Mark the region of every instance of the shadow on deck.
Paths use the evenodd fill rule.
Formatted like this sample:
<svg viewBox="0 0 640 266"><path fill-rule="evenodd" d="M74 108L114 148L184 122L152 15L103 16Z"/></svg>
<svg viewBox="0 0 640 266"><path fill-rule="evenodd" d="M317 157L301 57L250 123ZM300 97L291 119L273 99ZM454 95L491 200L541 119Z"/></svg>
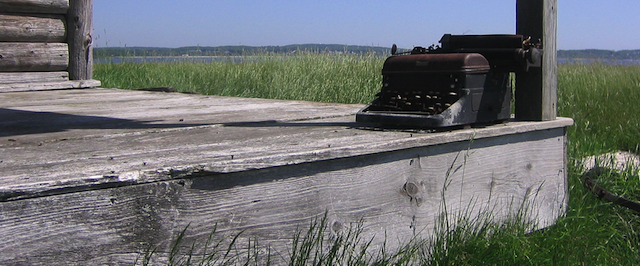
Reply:
<svg viewBox="0 0 640 266"><path fill-rule="evenodd" d="M157 123L163 120L138 121L138 120L86 115L79 115L51 112L44 112L30 111L0 108L0 137L6 137L20 135L36 134L66 131L72 129L152 129L175 128L201 126L208 125L203 123Z"/></svg>

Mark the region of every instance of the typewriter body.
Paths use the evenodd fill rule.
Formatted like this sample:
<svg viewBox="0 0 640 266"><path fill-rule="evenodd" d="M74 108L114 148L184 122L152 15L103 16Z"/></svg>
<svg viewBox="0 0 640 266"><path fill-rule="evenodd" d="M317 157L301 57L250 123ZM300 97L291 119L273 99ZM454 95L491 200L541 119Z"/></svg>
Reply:
<svg viewBox="0 0 640 266"><path fill-rule="evenodd" d="M445 34L440 41L441 47L416 47L410 52L397 54L395 44L391 56L385 60L382 71L383 79L382 88L373 102L356 114L356 121L375 124L381 127L421 128L437 128L463 125L496 123L509 119L511 115L511 100L512 96L511 73L519 73L528 71L530 67L540 67L542 50L519 35L455 35Z"/></svg>

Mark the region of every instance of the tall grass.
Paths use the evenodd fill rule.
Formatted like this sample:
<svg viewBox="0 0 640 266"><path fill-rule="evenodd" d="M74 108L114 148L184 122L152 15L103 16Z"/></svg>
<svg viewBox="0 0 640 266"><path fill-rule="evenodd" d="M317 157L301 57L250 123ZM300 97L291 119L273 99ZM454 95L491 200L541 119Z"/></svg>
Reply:
<svg viewBox="0 0 640 266"><path fill-rule="evenodd" d="M241 63L225 62L195 63L191 62L173 63L146 63L96 64L94 76L103 82L103 87L110 87L128 89L166 86L173 87L180 91L194 91L202 94L228 96L293 100L303 100L323 102L352 103L364 103L372 100L381 83L380 68L383 58L375 54L322 54L309 52L292 55L256 55Z"/></svg>
<svg viewBox="0 0 640 266"><path fill-rule="evenodd" d="M640 117L636 108L640 102L640 66L636 65L627 66L619 65L591 64L567 64L559 66L558 79L558 111L561 116L572 117L575 121L575 125L568 130L569 146L578 157L620 150L624 150L636 153L640 152Z"/></svg>
<svg viewBox="0 0 640 266"><path fill-rule="evenodd" d="M555 225L544 230L526 234L525 225L516 222L499 225L487 223L460 223L456 226L438 233L428 246L418 240L393 253L382 252L373 257L362 256L349 262L330 260L325 252L339 252L318 247L325 225L322 221L305 235L299 235L297 244L293 242L291 265L301 265L319 261L348 265L461 265L493 264L498 265L636 265L640 260L640 221L637 214L627 209L599 200L582 186L580 166L575 164L581 157L623 149L636 153L640 152L640 117L634 106L640 102L640 66L622 66L598 64L582 65L559 65L558 78L558 115L573 118L576 124L568 128L569 186L569 206L566 216L559 219ZM136 88L170 86L182 91L194 91L205 94L347 103L368 103L380 89L382 57L371 55L327 55L306 53L292 56L264 56L248 62L112 64L95 64L94 76L103 82L103 87ZM629 195L639 191L640 180L636 171L622 171L602 177ZM349 248L352 254L360 254L353 242L357 242L357 229L352 236L341 238L338 247Z"/></svg>

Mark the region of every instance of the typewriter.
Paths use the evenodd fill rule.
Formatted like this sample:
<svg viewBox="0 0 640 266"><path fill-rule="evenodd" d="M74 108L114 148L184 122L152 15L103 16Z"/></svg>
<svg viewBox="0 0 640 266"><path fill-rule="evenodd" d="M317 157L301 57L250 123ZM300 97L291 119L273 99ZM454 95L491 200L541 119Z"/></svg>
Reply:
<svg viewBox="0 0 640 266"><path fill-rule="evenodd" d="M380 127L407 128L439 128L466 125L500 123L510 118L512 91L511 72L516 74L528 71L532 67L540 67L542 54L539 43L534 43L520 35L457 35L445 34L440 41L441 46L415 47L410 52L398 53L395 44L392 48L392 55L385 60L382 71L383 78L381 91L376 95L376 99L356 114L356 121L375 125Z"/></svg>

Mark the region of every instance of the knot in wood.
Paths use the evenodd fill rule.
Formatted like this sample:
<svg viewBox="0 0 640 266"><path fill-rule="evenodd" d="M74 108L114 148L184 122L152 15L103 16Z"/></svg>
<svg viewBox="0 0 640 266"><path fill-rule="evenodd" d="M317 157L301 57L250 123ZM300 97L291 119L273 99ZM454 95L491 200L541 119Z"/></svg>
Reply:
<svg viewBox="0 0 640 266"><path fill-rule="evenodd" d="M412 197L418 194L419 192L419 186L412 182L408 182L403 185L403 189L408 195Z"/></svg>
<svg viewBox="0 0 640 266"><path fill-rule="evenodd" d="M338 221L334 221L331 226L331 230L332 229L334 233L337 233L341 231L344 227L342 223Z"/></svg>

